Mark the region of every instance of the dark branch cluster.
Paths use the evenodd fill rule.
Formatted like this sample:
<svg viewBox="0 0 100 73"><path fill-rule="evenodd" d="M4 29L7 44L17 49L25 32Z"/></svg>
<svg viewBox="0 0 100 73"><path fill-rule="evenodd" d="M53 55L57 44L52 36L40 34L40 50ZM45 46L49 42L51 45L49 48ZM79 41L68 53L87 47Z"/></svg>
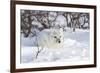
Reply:
<svg viewBox="0 0 100 73"><path fill-rule="evenodd" d="M20 15L21 13L21 33L25 36L23 37L27 37L31 35L31 36L35 36L36 34L44 29L49 28L55 28L53 27L58 28L63 28L63 29L67 27L72 28L74 32L76 28L83 29L89 29L89 13L85 13L73 12L64 12L52 11L48 11L34 10L21 10ZM57 19L60 15L61 16L66 19L65 20L65 21L57 21ZM65 24L59 23L61 22L66 22ZM62 18L60 19L62 20Z"/></svg>

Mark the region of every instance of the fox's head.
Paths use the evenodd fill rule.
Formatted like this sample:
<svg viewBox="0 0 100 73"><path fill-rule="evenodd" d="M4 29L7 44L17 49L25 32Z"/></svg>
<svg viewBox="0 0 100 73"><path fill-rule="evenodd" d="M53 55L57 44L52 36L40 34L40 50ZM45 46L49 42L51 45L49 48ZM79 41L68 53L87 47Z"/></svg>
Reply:
<svg viewBox="0 0 100 73"><path fill-rule="evenodd" d="M52 40L57 44L59 44L63 42L63 29L61 28L59 29L53 29L51 35Z"/></svg>

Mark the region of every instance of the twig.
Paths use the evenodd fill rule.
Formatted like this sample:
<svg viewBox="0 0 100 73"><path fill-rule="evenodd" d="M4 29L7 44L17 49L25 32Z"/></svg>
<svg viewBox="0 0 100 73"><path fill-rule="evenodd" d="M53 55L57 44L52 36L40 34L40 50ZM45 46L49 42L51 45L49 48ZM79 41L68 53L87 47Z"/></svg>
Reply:
<svg viewBox="0 0 100 73"><path fill-rule="evenodd" d="M38 41L37 37L37 33L36 35L36 39L37 45L38 50L36 54L36 60L39 54L43 49L44 48L39 49Z"/></svg>
<svg viewBox="0 0 100 73"><path fill-rule="evenodd" d="M36 54L36 60L39 54L43 49L44 48L40 49L39 48L38 46L38 50Z"/></svg>

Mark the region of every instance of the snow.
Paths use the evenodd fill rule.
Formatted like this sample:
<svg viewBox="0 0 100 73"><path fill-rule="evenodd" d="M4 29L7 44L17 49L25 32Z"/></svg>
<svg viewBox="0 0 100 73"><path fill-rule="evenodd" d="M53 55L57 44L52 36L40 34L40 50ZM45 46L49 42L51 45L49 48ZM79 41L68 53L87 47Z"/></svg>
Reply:
<svg viewBox="0 0 100 73"><path fill-rule="evenodd" d="M57 15L57 13L55 12L49 12L49 13L48 17L49 21L54 21Z"/></svg>
<svg viewBox="0 0 100 73"><path fill-rule="evenodd" d="M89 39L89 30L78 29L77 28L75 32L72 32L70 28L68 28L67 31L64 31L64 43L62 48L61 49L57 49L53 50L52 49L44 48L39 54L37 58L36 59L36 54L38 50L37 49L37 48L34 44L35 40L36 42L35 37L24 38L22 35L21 39L21 63L28 63L43 62L52 62L56 61L54 62L58 61L56 62L60 61L64 62L69 61L86 60L90 59L89 58L89 42L90 44ZM40 49L42 48L40 47L39 47Z"/></svg>
<svg viewBox="0 0 100 73"><path fill-rule="evenodd" d="M41 23L37 21L32 21L32 25L37 26L39 27L37 28L42 28L43 27Z"/></svg>
<svg viewBox="0 0 100 73"><path fill-rule="evenodd" d="M59 26L57 25L62 26L67 26L66 18L62 15L58 15L55 21L55 26Z"/></svg>

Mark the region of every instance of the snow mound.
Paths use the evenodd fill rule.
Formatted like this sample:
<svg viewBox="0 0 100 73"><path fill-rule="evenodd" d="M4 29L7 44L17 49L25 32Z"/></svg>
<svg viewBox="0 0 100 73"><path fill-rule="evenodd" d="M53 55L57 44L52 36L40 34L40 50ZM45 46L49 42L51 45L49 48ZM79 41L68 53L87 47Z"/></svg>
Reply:
<svg viewBox="0 0 100 73"><path fill-rule="evenodd" d="M87 59L88 55L89 57L88 51L89 49L82 43L80 43L74 40L69 39L65 39L67 40L63 43L68 45L64 45L64 47L58 50L56 49L57 50L53 50L45 48L40 52L37 58L36 59L37 47L23 47L22 50L22 63L33 62L45 62L60 61L67 61L72 60L70 61L76 60L74 61L79 60Z"/></svg>

